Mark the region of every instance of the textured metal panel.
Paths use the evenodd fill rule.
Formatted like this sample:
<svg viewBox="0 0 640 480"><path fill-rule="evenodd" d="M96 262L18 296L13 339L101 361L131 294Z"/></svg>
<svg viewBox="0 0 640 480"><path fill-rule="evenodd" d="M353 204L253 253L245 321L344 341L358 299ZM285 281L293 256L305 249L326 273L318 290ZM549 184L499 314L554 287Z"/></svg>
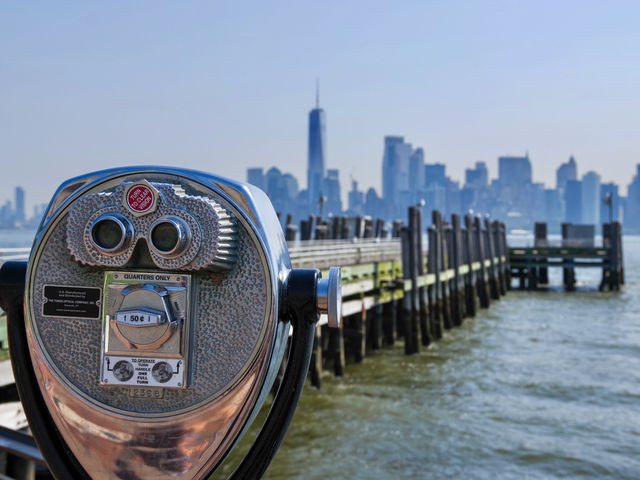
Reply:
<svg viewBox="0 0 640 480"><path fill-rule="evenodd" d="M64 220L54 229L45 246L37 266L33 298L36 330L53 364L72 385L96 401L111 407L137 413L171 412L195 405L213 396L233 380L248 361L258 342L266 314L266 278L258 253L244 232L240 233L238 244L240 253L235 270L224 274L203 273L194 277L195 298L193 316L195 324L191 388L183 391L166 391L164 399L130 399L127 388L99 385L101 333L102 327L100 320L54 318L42 316L43 289L46 284L78 285L102 288L105 270L84 266L74 261L65 252L65 224Z"/></svg>
<svg viewBox="0 0 640 480"><path fill-rule="evenodd" d="M137 242L148 235L151 225L160 218L173 215L185 220L191 231L192 237L190 246L183 254L173 258L166 258L150 250L154 263L160 268L194 270L204 269L225 270L233 268L236 260L236 225L228 211L212 198L201 195L188 195L181 186L162 183L151 183L158 191L159 196L156 208L148 215L136 216L122 206L122 199L128 182L116 186L113 190L86 195L75 202L70 210L67 228L67 244L70 252L75 259L87 265L120 267L126 265L130 259ZM92 244L90 228L93 222L103 214L116 212L126 216L133 226L134 238L128 249L116 255L107 255L101 252Z"/></svg>

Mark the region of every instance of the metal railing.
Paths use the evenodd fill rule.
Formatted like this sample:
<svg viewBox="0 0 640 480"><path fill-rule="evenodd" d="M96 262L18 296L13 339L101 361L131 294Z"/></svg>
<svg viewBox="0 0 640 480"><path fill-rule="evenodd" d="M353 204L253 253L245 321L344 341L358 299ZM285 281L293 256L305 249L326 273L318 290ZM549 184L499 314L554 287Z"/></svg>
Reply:
<svg viewBox="0 0 640 480"><path fill-rule="evenodd" d="M353 265L373 262L397 260L401 259L401 243L399 239L357 239L352 241L338 240L325 240L297 241L289 242L288 246L292 264L296 268L314 267L322 269L337 265Z"/></svg>

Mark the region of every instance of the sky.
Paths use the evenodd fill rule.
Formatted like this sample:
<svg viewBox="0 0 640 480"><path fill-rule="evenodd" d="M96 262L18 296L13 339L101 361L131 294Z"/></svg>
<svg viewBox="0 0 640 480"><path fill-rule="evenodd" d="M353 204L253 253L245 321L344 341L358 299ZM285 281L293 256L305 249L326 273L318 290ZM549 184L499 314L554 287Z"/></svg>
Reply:
<svg viewBox="0 0 640 480"><path fill-rule="evenodd" d="M377 2L373 1L277 2L151 2L1 2L0 11L0 204L12 198L15 184L26 188L28 206L49 201L58 184L71 177L112 166L152 164L183 166L245 181L247 167L276 167L295 175L306 189L307 117L315 102L316 77L320 82L320 103L327 115L327 168L340 168L343 189L350 189L350 177L358 180L361 190L373 186L380 192L383 136L403 135L408 142L424 148L427 163L445 163L449 176L463 181L464 169L485 160L491 177L496 177L498 156L530 154L534 179L555 187L555 169L574 154L580 175L592 169L626 189L640 162L640 1L550 0Z"/></svg>

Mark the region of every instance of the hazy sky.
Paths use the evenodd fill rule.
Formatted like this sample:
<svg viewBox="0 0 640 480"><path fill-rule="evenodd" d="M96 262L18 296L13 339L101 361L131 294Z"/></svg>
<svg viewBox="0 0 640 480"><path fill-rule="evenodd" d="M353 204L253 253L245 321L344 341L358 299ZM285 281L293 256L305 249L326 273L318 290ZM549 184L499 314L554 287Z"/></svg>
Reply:
<svg viewBox="0 0 640 480"><path fill-rule="evenodd" d="M340 168L345 189L352 174L363 188L380 187L383 137L388 134L404 135L407 141L424 148L427 162L444 162L451 177L463 180L464 169L479 160L487 161L491 177L497 176L497 156L530 152L535 180L555 186L555 168L574 154L581 174L594 168L606 180L628 185L640 160L640 1L552 1L282 2L4 2L0 4L0 203L12 197L15 184L27 188L28 204L48 201L55 188L66 178L94 170L121 165L154 164L185 166L245 180L247 166L276 167L295 174L306 188L307 114L314 104L315 77L320 77L321 103L327 118L327 168Z"/></svg>

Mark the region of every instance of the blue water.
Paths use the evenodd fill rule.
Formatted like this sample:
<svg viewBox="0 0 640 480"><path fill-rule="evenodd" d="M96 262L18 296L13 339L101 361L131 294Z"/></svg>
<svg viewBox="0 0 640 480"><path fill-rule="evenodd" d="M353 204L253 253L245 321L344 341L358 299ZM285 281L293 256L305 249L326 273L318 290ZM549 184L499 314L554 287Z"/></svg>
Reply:
<svg viewBox="0 0 640 480"><path fill-rule="evenodd" d="M0 229L0 248L31 248L36 232L35 230L6 230Z"/></svg>

